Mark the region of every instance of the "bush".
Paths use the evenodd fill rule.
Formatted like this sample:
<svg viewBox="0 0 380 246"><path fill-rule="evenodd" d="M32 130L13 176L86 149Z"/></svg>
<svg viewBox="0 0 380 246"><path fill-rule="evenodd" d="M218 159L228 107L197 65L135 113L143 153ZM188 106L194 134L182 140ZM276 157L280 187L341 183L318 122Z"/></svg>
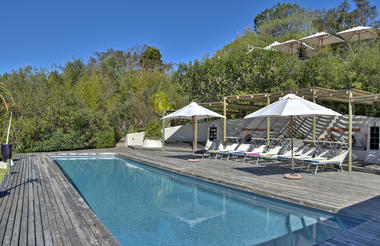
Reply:
<svg viewBox="0 0 380 246"><path fill-rule="evenodd" d="M161 129L162 131L162 126L159 121L155 121L151 120L152 121L149 121L145 129L145 138L156 139L160 139L162 138L162 134Z"/></svg>
<svg viewBox="0 0 380 246"><path fill-rule="evenodd" d="M115 135L112 129L110 129L106 131L99 131L95 133L95 148L105 148L114 147L115 143Z"/></svg>
<svg viewBox="0 0 380 246"><path fill-rule="evenodd" d="M55 132L49 137L44 141L36 142L32 148L33 153L34 152L47 151L53 151L68 150L79 149L84 147L84 145L83 140L82 142L83 137L81 137L79 132L76 132L72 131L68 133L64 133L62 129L59 129Z"/></svg>

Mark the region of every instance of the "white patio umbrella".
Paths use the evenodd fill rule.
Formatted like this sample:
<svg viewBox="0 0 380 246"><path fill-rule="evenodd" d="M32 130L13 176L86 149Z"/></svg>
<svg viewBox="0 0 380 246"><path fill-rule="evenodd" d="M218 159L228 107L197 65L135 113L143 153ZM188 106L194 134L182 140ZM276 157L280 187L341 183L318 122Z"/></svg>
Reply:
<svg viewBox="0 0 380 246"><path fill-rule="evenodd" d="M290 117L291 145L291 154L292 174L294 174L294 166L293 143L293 117L301 117L324 116L339 116L342 115L332 110L327 108L304 99L293 94L288 94L277 101L244 117L244 119L258 117Z"/></svg>
<svg viewBox="0 0 380 246"><path fill-rule="evenodd" d="M262 49L267 50L277 50L273 48L273 46L278 45L281 43L277 41L276 41L267 46Z"/></svg>
<svg viewBox="0 0 380 246"><path fill-rule="evenodd" d="M297 40L289 40L282 43L272 45L272 48L278 49L279 51L284 53L290 55L298 54L301 49L305 50L305 52L309 52L314 50L314 49L306 44L301 42Z"/></svg>
<svg viewBox="0 0 380 246"><path fill-rule="evenodd" d="M276 41L267 46L263 48L250 46L249 49L249 51L245 54L248 54L254 50L257 49L264 50L277 51L277 49L274 49L273 46L276 45L280 44L280 43Z"/></svg>
<svg viewBox="0 0 380 246"><path fill-rule="evenodd" d="M378 34L370 27L360 26L358 26L353 28L336 33L348 42L351 41L358 41L362 40L371 39L378 37Z"/></svg>
<svg viewBox="0 0 380 246"><path fill-rule="evenodd" d="M344 40L342 39L325 32L319 32L312 35L299 39L301 41L308 42L308 43L316 45L320 47L331 44L344 42Z"/></svg>
<svg viewBox="0 0 380 246"><path fill-rule="evenodd" d="M205 108L199 105L195 102L191 102L190 104L164 117L160 120L167 119L175 119L173 118L192 120L193 128L193 157L196 149L197 139L197 131L196 126L197 126L196 122L201 119L210 118L216 117L225 118L224 116Z"/></svg>

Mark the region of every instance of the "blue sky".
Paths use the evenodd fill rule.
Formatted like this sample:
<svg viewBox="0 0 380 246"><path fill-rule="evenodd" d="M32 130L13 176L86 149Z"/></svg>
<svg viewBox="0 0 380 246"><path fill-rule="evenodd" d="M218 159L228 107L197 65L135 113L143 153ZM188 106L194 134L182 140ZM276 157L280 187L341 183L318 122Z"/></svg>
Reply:
<svg viewBox="0 0 380 246"><path fill-rule="evenodd" d="M92 0L14 0L10 1L2 1L0 19L0 74L27 65L50 68L52 64L63 65L74 57L80 57L85 61L96 51L103 51L108 48L121 49L125 50L134 46L146 44L159 48L163 56L164 61L173 63L184 62L200 58L205 54L211 54L230 42L249 25L253 25L253 19L259 12L274 5L278 1L266 0L209 0L198 0L184 1L176 0L164 1ZM327 9L338 5L342 0L301 0L295 1L304 7L323 8ZM380 0L371 0L371 4L376 4L379 10Z"/></svg>

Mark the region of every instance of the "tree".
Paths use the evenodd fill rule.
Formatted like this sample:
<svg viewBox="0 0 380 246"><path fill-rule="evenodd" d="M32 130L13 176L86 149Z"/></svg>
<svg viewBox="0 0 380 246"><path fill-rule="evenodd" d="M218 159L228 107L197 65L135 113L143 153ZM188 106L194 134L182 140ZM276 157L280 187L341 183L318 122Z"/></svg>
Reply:
<svg viewBox="0 0 380 246"><path fill-rule="evenodd" d="M7 87L4 83L0 82L0 98L3 103L3 105L6 111L10 110L9 109L9 99L12 102L14 102L11 94Z"/></svg>
<svg viewBox="0 0 380 246"><path fill-rule="evenodd" d="M149 46L143 51L143 52L140 57L139 62L140 67L144 69L151 70L156 69L163 68L163 65L162 56L160 52L157 48Z"/></svg>
<svg viewBox="0 0 380 246"><path fill-rule="evenodd" d="M67 86L71 86L75 85L84 73L85 71L86 66L85 65L81 59L75 59L72 61L70 61L66 63L63 69L63 77L65 82Z"/></svg>
<svg viewBox="0 0 380 246"><path fill-rule="evenodd" d="M285 34L293 38L295 37L295 34L305 34L310 33L311 29L313 28L312 24L312 20L314 15L314 11L309 11L301 7L297 4L283 3L278 3L269 9L266 9L258 14L254 19L254 28L257 33L267 33L271 34L275 38Z"/></svg>
<svg viewBox="0 0 380 246"><path fill-rule="evenodd" d="M347 0L342 1L336 8L332 8L326 11L325 10L319 11L317 17L314 21L314 24L319 31L326 31L331 33L335 33L352 27L360 25L365 26L373 24L377 14L376 6L370 6L369 0L354 0L356 7L354 10L350 11L350 6Z"/></svg>
<svg viewBox="0 0 380 246"><path fill-rule="evenodd" d="M375 5L371 6L368 0L352 0L356 3L356 8L353 12L354 18L355 18L355 22L359 25L365 26L373 24L373 22L377 16L377 12L376 7Z"/></svg>

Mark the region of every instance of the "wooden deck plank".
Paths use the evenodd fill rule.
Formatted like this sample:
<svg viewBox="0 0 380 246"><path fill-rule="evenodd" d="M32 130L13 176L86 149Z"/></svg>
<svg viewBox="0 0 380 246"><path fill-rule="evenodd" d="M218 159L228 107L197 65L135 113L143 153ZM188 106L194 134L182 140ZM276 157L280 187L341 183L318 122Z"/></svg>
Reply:
<svg viewBox="0 0 380 246"><path fill-rule="evenodd" d="M51 159L44 154L34 153L29 154L20 154L16 155L15 165L12 168L12 174L5 177L3 182L0 187L3 192L0 198L0 211L2 211L0 218L0 245L119 245L116 241L83 200Z"/></svg>
<svg viewBox="0 0 380 246"><path fill-rule="evenodd" d="M70 245L70 239L69 234L65 225L61 214L58 207L58 202L55 198L53 189L52 188L52 183L54 179L54 176L50 176L48 172L46 162L45 164L41 156L39 156L40 166L41 170L44 175L45 176L50 178L46 180L45 191L45 192L49 200L52 214L51 215L56 224L57 230L57 234L59 234L63 245Z"/></svg>
<svg viewBox="0 0 380 246"><path fill-rule="evenodd" d="M21 166L22 165L14 165L11 169L11 174L6 174L1 186L1 192L0 211L2 211L2 213L0 217L0 239L1 237L0 244L3 241L6 227L6 224L9 216L9 212L5 209L9 198L10 199L11 199L11 195L9 195L8 189L16 185L17 179L17 172L18 174Z"/></svg>
<svg viewBox="0 0 380 246"><path fill-rule="evenodd" d="M31 169L32 177L35 181L35 182L32 187L32 190L34 202L34 207L33 205L34 211L34 216L35 236L35 244L38 245L44 245L44 236L42 224L42 216L40 202L40 198L39 193L41 181L39 176L37 175L35 167L36 167L35 163L33 161L31 164Z"/></svg>
<svg viewBox="0 0 380 246"><path fill-rule="evenodd" d="M48 184L49 180L49 179L42 170L40 162L40 158L37 158L38 162L39 162L38 169L40 176L43 177L41 188L41 193L43 196L43 200L45 204L48 224L46 228L46 229L50 231L53 245L63 245L62 239L58 228L57 219L54 214L51 201L46 188Z"/></svg>
<svg viewBox="0 0 380 246"><path fill-rule="evenodd" d="M91 238L91 245L99 245L98 241L102 242L102 245L114 245L115 243L114 238L109 236L109 233L107 233L107 229L102 225L95 223L96 218L91 210L87 209L87 205L83 198L78 199L74 200L70 194L76 192L73 186L68 184L67 182L58 182L61 184L65 184L65 188L69 190L65 194L70 206L78 208L75 210L77 211L76 216L85 224L84 229L84 233ZM54 170L54 172L60 173L61 180L66 179L61 171L57 165L49 158L47 161L50 163L50 170ZM105 235L108 235L106 238Z"/></svg>
<svg viewBox="0 0 380 246"><path fill-rule="evenodd" d="M23 190L24 186L22 184L24 181L25 164L20 162L20 170L19 170L16 184L12 187L9 187L8 190L13 199L8 200L7 207L5 211L9 211L9 216L8 220L6 224L6 228L3 240L3 245L9 245L13 237L18 242L20 230L20 225L22 209L23 195ZM12 229L15 227L15 230Z"/></svg>
<svg viewBox="0 0 380 246"><path fill-rule="evenodd" d="M83 218L83 214L76 204L72 195L72 191L68 191L67 183L63 181L65 177L61 175L58 175L58 179L56 185L60 187L61 191L61 195L67 199L67 203L64 204L66 208L67 212L72 223L78 234L78 236L82 243L86 245L99 245L99 242L96 240L94 240L95 236L91 230L87 230L88 225L86 224L89 222L88 218ZM48 168L52 170L59 168L54 165ZM78 199L76 199L76 200L78 204Z"/></svg>
<svg viewBox="0 0 380 246"><path fill-rule="evenodd" d="M39 211L41 215L41 224L43 235L43 243L48 246L54 245L53 244L53 240L52 231L50 227L50 224L48 214L48 210L46 206L45 197L43 193L43 181L44 183L46 178L42 176L40 170L38 162L35 162L35 169L36 177L39 182L37 182L36 187L37 185L36 190L38 197L37 199L40 206Z"/></svg>
<svg viewBox="0 0 380 246"><path fill-rule="evenodd" d="M21 224L19 240L15 239L15 241L12 240L12 244L14 242L20 244L18 245L23 246L27 244L28 240L27 241L28 235L27 237L28 231L28 207L29 209L28 203L30 202L29 197L28 188L30 185L29 170L30 158L28 157L24 163L24 173L22 182L21 191L23 192L22 207L22 211L21 220L16 220ZM18 226L14 228L17 230Z"/></svg>
<svg viewBox="0 0 380 246"><path fill-rule="evenodd" d="M36 240L35 221L36 221L35 214L35 210L34 208L35 204L35 200L33 191L36 180L34 175L33 174L32 169L32 165L33 165L29 157L28 166L28 174L29 172L28 178L30 182L28 186L28 201L26 201L26 204L28 204L28 216L27 220L28 224L27 229L28 227L27 234L27 245L33 246L36 245Z"/></svg>
<svg viewBox="0 0 380 246"><path fill-rule="evenodd" d="M61 218L65 228L64 228L65 233L69 235L69 239L72 245L82 245L82 244L78 237L77 232L74 228L69 217L67 212L66 211L67 207L65 206L67 202L64 198L62 192L57 184L56 178L57 175L52 174L50 169L51 169L46 162L46 158L43 158L44 166L46 172L49 172L49 174L52 178L50 184L51 186L52 196L54 196L54 200L56 201L57 207L60 214L60 218Z"/></svg>

